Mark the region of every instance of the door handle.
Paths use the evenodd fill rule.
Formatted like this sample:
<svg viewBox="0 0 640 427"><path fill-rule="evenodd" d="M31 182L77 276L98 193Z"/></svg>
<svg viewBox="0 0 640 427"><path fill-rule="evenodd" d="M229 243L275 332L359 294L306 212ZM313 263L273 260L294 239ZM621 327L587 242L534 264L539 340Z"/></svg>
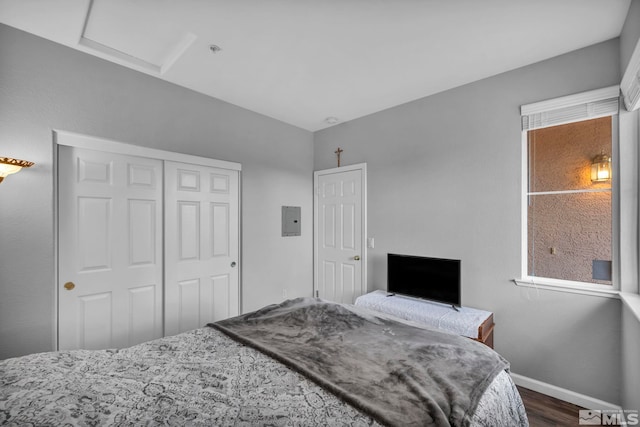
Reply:
<svg viewBox="0 0 640 427"><path fill-rule="evenodd" d="M230 263L231 267L235 267L236 266L236 262L234 261Z"/></svg>
<svg viewBox="0 0 640 427"><path fill-rule="evenodd" d="M356 257L355 255L353 259L356 261L359 261L360 260L360 256L356 255Z"/></svg>
<svg viewBox="0 0 640 427"><path fill-rule="evenodd" d="M69 291L74 289L75 288L75 284L72 282L67 282L64 284L64 288Z"/></svg>

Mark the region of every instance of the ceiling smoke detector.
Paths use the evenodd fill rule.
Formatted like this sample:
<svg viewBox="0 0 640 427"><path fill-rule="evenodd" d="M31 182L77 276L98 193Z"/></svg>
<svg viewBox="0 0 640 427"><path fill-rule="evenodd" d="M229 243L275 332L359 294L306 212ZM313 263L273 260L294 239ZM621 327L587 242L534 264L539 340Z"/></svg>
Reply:
<svg viewBox="0 0 640 427"><path fill-rule="evenodd" d="M325 122L328 124L335 124L339 122L339 119L336 117L330 116L325 119Z"/></svg>

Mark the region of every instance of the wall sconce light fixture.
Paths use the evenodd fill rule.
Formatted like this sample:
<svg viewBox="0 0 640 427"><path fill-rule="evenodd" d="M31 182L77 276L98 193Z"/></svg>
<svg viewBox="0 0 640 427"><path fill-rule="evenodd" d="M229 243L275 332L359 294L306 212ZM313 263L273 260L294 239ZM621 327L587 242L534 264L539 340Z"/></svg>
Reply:
<svg viewBox="0 0 640 427"><path fill-rule="evenodd" d="M600 182L607 181L611 179L611 157L603 152L593 158L591 168L591 178L592 182Z"/></svg>
<svg viewBox="0 0 640 427"><path fill-rule="evenodd" d="M27 161L11 158L4 157L0 157L0 184L4 179L5 177L11 174L19 172L23 167L30 167L35 163Z"/></svg>

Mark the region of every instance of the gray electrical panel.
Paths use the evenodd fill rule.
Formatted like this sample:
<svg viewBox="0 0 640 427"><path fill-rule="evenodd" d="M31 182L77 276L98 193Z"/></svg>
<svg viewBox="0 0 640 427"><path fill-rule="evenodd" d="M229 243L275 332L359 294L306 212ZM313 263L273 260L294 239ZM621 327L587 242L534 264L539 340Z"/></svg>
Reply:
<svg viewBox="0 0 640 427"><path fill-rule="evenodd" d="M282 206L282 236L301 236L301 208L292 206Z"/></svg>

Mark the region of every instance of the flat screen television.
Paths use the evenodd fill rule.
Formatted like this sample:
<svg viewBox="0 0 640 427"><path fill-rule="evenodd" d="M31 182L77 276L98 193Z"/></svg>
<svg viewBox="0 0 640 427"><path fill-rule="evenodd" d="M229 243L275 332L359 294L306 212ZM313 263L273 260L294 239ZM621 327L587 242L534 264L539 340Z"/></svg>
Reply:
<svg viewBox="0 0 640 427"><path fill-rule="evenodd" d="M388 253L387 262L387 293L402 295L445 303L457 307L461 306L461 260L447 259L395 254Z"/></svg>

